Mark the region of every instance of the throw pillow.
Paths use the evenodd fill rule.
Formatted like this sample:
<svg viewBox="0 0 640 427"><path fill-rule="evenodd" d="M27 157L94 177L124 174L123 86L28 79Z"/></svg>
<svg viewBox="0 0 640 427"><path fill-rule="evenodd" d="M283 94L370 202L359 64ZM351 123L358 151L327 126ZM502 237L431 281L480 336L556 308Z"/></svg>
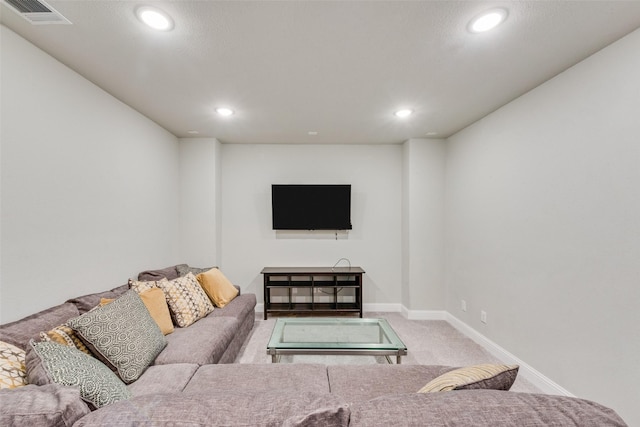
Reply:
<svg viewBox="0 0 640 427"><path fill-rule="evenodd" d="M64 345L77 348L79 350L87 354L91 355L89 350L79 337L75 334L74 330L65 324L63 324L52 329L46 332L41 332L40 335L41 341L52 341Z"/></svg>
<svg viewBox="0 0 640 427"><path fill-rule="evenodd" d="M139 293L139 295L150 314L164 335L168 335L174 331L174 328L169 310L164 293L160 288L152 288ZM101 306L109 303L113 301L113 299L102 298L100 304Z"/></svg>
<svg viewBox="0 0 640 427"><path fill-rule="evenodd" d="M128 285L129 283L129 288L135 290L139 294L150 289L159 288L159 283L167 281L166 277L156 281L137 281L129 278Z"/></svg>
<svg viewBox="0 0 640 427"><path fill-rule="evenodd" d="M176 266L176 270L177 270L179 276L182 277L187 275L187 273L191 273L195 276L196 275L207 271L211 269L217 267L209 267L203 268L191 267L186 264L181 264Z"/></svg>
<svg viewBox="0 0 640 427"><path fill-rule="evenodd" d="M226 305L238 295L238 289L234 287L232 283L228 280L218 268L214 268L199 274L196 277L202 288L216 306L221 308Z"/></svg>
<svg viewBox="0 0 640 427"><path fill-rule="evenodd" d="M166 339L137 293L130 289L123 295L107 305L97 307L93 310L78 317L70 319L67 323L85 343L92 353L118 374L123 381L128 384L136 380L153 361L166 345Z"/></svg>
<svg viewBox="0 0 640 427"><path fill-rule="evenodd" d="M29 383L40 385L45 385L53 383L79 389L82 399L97 408L131 397L131 393L126 386L111 370L98 360L72 347L52 342L36 342L31 340L26 359Z"/></svg>
<svg viewBox="0 0 640 427"><path fill-rule="evenodd" d="M12 389L27 385L25 358L25 351L11 344L1 341L0 342L0 389Z"/></svg>
<svg viewBox="0 0 640 427"><path fill-rule="evenodd" d="M214 308L208 297L192 273L187 273L187 275L173 280L159 283L160 288L164 291L165 296L175 323L178 327L187 327L212 312Z"/></svg>
<svg viewBox="0 0 640 427"><path fill-rule="evenodd" d="M482 364L456 369L446 373L434 379L421 388L418 392L423 393L445 391L471 389L482 389L509 390L515 381L519 367L518 365L504 365Z"/></svg>
<svg viewBox="0 0 640 427"><path fill-rule="evenodd" d="M140 293L139 295L150 314L164 335L170 334L174 331L174 327L166 299L163 290L158 288L154 288Z"/></svg>

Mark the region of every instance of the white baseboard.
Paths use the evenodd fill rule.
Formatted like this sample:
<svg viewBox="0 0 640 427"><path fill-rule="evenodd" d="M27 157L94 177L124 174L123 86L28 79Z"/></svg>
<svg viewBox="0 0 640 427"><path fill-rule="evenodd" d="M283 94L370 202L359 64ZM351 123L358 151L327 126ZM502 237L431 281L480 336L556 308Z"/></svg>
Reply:
<svg viewBox="0 0 640 427"><path fill-rule="evenodd" d="M363 303L363 312L402 312L402 305L397 303Z"/></svg>
<svg viewBox="0 0 640 427"><path fill-rule="evenodd" d="M520 366L519 373L528 381L545 393L573 397L574 395L523 361L495 343L471 327L454 316L447 312L446 319L453 327L484 348L494 356L506 364L516 364Z"/></svg>
<svg viewBox="0 0 640 427"><path fill-rule="evenodd" d="M404 317L410 320L447 320L446 318L447 312L443 310L410 310L403 305L401 311Z"/></svg>

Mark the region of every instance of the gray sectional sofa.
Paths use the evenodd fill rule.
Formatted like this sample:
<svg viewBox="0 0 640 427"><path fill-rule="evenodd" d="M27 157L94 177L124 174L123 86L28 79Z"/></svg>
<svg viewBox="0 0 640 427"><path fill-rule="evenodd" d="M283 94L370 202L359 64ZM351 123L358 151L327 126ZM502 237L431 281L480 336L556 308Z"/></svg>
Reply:
<svg viewBox="0 0 640 427"><path fill-rule="evenodd" d="M241 294L223 308L217 308L208 316L185 328L178 328L166 337L167 345L140 377L127 386L133 397L93 410L81 399L77 389L53 384L43 386L29 385L12 390L0 390L0 425L5 426L187 426L388 426L546 426L550 425L587 427L626 426L613 410L587 400L555 396L480 389L433 393L415 393L427 382L455 368L446 366L393 365L233 364L254 323L256 298L254 294ZM19 321L0 326L0 340L25 349L31 338L97 306L102 298L117 298L129 289L126 285L108 291L79 297ZM141 273L140 278L155 279Z"/></svg>

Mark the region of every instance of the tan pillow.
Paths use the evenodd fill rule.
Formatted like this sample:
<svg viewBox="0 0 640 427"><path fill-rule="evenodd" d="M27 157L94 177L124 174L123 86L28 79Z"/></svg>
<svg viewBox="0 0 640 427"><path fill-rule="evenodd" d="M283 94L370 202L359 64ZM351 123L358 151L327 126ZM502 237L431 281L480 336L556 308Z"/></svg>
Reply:
<svg viewBox="0 0 640 427"><path fill-rule="evenodd" d="M164 293L161 288L150 288L138 294L139 295L150 314L164 335L168 335L174 331L174 327ZM101 307L115 300L114 299L106 298L101 298L100 305Z"/></svg>
<svg viewBox="0 0 640 427"><path fill-rule="evenodd" d="M164 335L168 335L174 331L174 325L173 325L170 313L164 293L162 289L154 288L140 293L139 295L145 305L150 312L151 316L158 325Z"/></svg>
<svg viewBox="0 0 640 427"><path fill-rule="evenodd" d="M169 281L159 281L158 285L164 292L173 320L178 327L187 327L212 312L214 308L210 300L192 273L189 273L185 276Z"/></svg>
<svg viewBox="0 0 640 427"><path fill-rule="evenodd" d="M196 277L198 281L212 302L218 307L222 308L237 296L239 291L233 285L223 274L218 268L213 268L205 272L198 274Z"/></svg>
<svg viewBox="0 0 640 427"><path fill-rule="evenodd" d="M482 364L456 369L446 373L434 379L428 383L421 389L417 392L422 393L445 391L469 389L480 389L509 390L515 381L519 367L518 365L506 365Z"/></svg>
<svg viewBox="0 0 640 427"><path fill-rule="evenodd" d="M11 389L27 385L25 358L25 351L11 344L0 341L0 389Z"/></svg>

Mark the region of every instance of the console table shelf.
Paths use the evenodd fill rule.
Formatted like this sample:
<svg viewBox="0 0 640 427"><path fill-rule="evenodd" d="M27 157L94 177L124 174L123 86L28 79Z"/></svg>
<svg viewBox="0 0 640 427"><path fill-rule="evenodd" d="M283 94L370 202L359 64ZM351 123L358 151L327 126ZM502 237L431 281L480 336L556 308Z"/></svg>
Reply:
<svg viewBox="0 0 640 427"><path fill-rule="evenodd" d="M266 320L269 314L281 313L296 314L311 314L315 315L326 314L330 315L339 313L344 314L357 314L363 318L362 305L362 275L366 272L359 267L265 267L261 272L264 277L264 319ZM339 293L344 290L352 290L352 300L348 300ZM272 302L273 297L272 290L276 292L285 302ZM285 289L285 293L277 291Z"/></svg>

